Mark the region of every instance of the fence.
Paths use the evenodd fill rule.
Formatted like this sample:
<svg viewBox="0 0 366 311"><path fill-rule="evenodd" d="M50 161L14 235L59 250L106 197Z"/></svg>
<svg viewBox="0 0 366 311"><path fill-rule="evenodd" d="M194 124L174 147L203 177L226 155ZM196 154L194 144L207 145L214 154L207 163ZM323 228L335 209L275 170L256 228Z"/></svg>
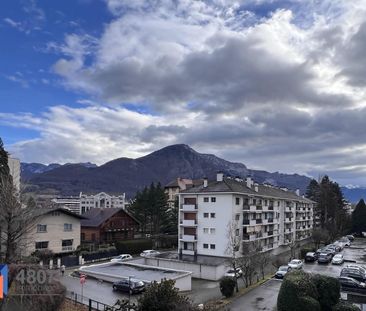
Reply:
<svg viewBox="0 0 366 311"><path fill-rule="evenodd" d="M85 262L90 262L102 260L111 258L112 257L116 256L119 254L117 250L110 250L112 251L99 252L87 254L83 254L82 257L83 257Z"/></svg>
<svg viewBox="0 0 366 311"><path fill-rule="evenodd" d="M81 306L85 306L85 309L89 311L137 311L138 309L137 305L135 303L131 303L127 300L123 299L121 300L117 300L115 304L112 306L95 300L84 296L82 297L81 295L74 292L67 291L66 296L71 300L73 304Z"/></svg>

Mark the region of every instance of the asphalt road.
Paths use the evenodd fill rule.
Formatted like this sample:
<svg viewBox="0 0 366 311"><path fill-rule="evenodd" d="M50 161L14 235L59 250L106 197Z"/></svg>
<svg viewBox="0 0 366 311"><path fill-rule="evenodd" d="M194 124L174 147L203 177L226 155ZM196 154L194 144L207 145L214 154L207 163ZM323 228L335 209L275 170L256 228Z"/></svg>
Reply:
<svg viewBox="0 0 366 311"><path fill-rule="evenodd" d="M283 280L272 279L262 285L252 290L235 300L227 307L232 311L239 311L243 310L248 311L258 311L275 310L279 290ZM355 262L360 265L366 266L366 239L359 239L354 241L354 242L350 248L346 248L342 251L346 261ZM343 267L350 262L346 262L341 265L324 264L320 264L316 263L304 263L304 271L308 272L321 274L338 277Z"/></svg>

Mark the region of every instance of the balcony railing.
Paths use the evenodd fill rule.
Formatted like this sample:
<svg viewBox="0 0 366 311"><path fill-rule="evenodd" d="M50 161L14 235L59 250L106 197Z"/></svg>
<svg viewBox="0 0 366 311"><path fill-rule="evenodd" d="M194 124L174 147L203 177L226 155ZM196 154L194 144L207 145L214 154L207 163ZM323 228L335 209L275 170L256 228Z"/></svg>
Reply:
<svg viewBox="0 0 366 311"><path fill-rule="evenodd" d="M250 206L246 204L243 205L243 210L246 211L250 210Z"/></svg>
<svg viewBox="0 0 366 311"><path fill-rule="evenodd" d="M262 224L262 219L256 219L256 224Z"/></svg>
<svg viewBox="0 0 366 311"><path fill-rule="evenodd" d="M249 225L250 221L249 219L243 219L243 225Z"/></svg>
<svg viewBox="0 0 366 311"><path fill-rule="evenodd" d="M273 204L272 206L271 204L269 207L268 205L268 210L273 210L274 208Z"/></svg>
<svg viewBox="0 0 366 311"><path fill-rule="evenodd" d="M267 234L267 236L273 236L274 232L272 231L268 231Z"/></svg>
<svg viewBox="0 0 366 311"><path fill-rule="evenodd" d="M74 249L74 247L72 246L62 246L62 250L63 252L66 251L73 251Z"/></svg>
<svg viewBox="0 0 366 311"><path fill-rule="evenodd" d="M181 206L181 210L186 211L197 211L197 207L198 208L196 204L182 204Z"/></svg>
<svg viewBox="0 0 366 311"><path fill-rule="evenodd" d="M184 220L180 220L180 224L183 226L197 226L197 220L190 220L182 219Z"/></svg>
<svg viewBox="0 0 366 311"><path fill-rule="evenodd" d="M270 218L268 219L267 220L268 223L273 223L273 218Z"/></svg>
<svg viewBox="0 0 366 311"><path fill-rule="evenodd" d="M197 235L191 235L185 234L181 234L180 237L181 240L186 241L192 241L192 242L197 240Z"/></svg>
<svg viewBox="0 0 366 311"><path fill-rule="evenodd" d="M263 210L263 209L262 205L256 205L256 210Z"/></svg>

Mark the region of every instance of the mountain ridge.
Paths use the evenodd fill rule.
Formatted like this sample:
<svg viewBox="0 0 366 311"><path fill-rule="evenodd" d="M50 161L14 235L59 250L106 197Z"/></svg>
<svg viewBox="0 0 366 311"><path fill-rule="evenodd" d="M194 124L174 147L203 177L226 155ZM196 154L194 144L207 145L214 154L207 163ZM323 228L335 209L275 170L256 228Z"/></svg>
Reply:
<svg viewBox="0 0 366 311"><path fill-rule="evenodd" d="M271 173L263 170L251 170L241 163L228 161L211 154L199 153L187 145L178 144L165 147L142 157L134 159L123 157L109 161L99 166L87 166L80 164L73 164L61 165L33 175L25 179L29 184L28 191L39 193L44 193L51 190L62 195L78 194L80 192L96 192L103 191L113 193L125 192L128 197L133 197L137 191L154 182L159 182L164 185L178 177L197 179L204 177L214 178L217 171L222 171L227 175L245 177L249 175L259 183L267 182L276 186L285 187L293 190L300 189L303 194L310 181L309 177L296 174ZM25 162L22 167L27 167Z"/></svg>

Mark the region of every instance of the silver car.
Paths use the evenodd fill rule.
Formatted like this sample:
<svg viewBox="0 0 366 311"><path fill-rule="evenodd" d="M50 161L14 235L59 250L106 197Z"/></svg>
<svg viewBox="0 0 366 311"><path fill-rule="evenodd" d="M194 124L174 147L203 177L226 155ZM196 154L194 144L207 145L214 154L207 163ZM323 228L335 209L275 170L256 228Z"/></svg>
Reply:
<svg viewBox="0 0 366 311"><path fill-rule="evenodd" d="M302 269L303 265L303 264L302 260L296 259L291 260L288 264L288 266L292 269Z"/></svg>
<svg viewBox="0 0 366 311"><path fill-rule="evenodd" d="M275 274L275 278L280 279L284 278L284 277L287 273L291 271L291 268L287 265L282 265L284 266L280 266Z"/></svg>

